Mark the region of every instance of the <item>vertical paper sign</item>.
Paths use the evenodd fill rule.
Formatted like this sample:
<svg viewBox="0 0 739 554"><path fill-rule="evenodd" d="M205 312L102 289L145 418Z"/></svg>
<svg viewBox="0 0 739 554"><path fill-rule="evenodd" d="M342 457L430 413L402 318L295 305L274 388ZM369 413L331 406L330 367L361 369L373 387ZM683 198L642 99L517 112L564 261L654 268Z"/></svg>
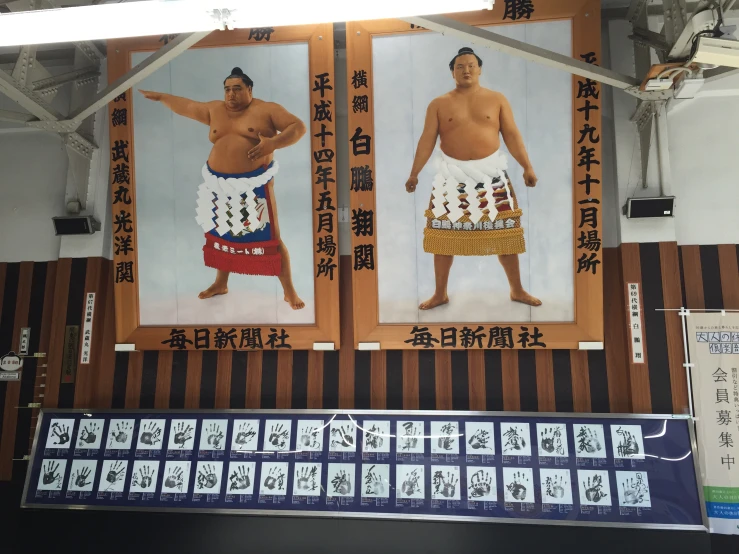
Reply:
<svg viewBox="0 0 739 554"><path fill-rule="evenodd" d="M89 364L90 358L92 339L92 334L94 313L95 293L87 293L86 298L83 328L82 345L80 361L81 364Z"/></svg>
<svg viewBox="0 0 739 554"><path fill-rule="evenodd" d="M643 336L642 331L641 306L639 287L639 283L627 283L629 323L631 348L632 356L632 363L637 364L644 364Z"/></svg>
<svg viewBox="0 0 739 554"><path fill-rule="evenodd" d="M21 356L25 356L29 354L30 335L31 327L23 327L20 331L19 352L17 353Z"/></svg>
<svg viewBox="0 0 739 554"><path fill-rule="evenodd" d="M688 342L692 367L691 376L700 454L699 460L710 532L726 534L739 534L739 446L739 313L709 313L701 314L691 313L687 316Z"/></svg>

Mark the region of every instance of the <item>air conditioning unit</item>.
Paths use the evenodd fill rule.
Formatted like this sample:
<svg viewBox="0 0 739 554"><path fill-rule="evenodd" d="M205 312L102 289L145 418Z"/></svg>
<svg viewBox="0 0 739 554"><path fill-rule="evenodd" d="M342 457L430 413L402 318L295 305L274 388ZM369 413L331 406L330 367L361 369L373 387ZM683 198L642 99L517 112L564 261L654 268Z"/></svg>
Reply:
<svg viewBox="0 0 739 554"><path fill-rule="evenodd" d="M691 62L696 63L720 66L739 68L739 41L719 38L701 37L698 40L698 45Z"/></svg>
<svg viewBox="0 0 739 554"><path fill-rule="evenodd" d="M717 21L713 12L710 8L696 14L688 20L685 27L670 51L667 56L667 60L681 60L687 58L690 54L693 42L698 34L705 31L709 31L715 28Z"/></svg>

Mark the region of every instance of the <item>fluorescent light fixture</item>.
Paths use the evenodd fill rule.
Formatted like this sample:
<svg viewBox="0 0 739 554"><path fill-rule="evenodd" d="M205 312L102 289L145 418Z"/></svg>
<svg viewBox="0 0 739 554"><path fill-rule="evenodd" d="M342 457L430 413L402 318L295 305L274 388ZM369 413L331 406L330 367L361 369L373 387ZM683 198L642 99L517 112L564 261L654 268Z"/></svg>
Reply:
<svg viewBox="0 0 739 554"><path fill-rule="evenodd" d="M269 27L407 17L492 9L494 0L306 0L278 0L257 2L252 0L222 0L217 4L212 0L159 0L74 7L59 9L9 13L0 15L0 47L35 44L55 43L143 36L152 36L223 29Z"/></svg>

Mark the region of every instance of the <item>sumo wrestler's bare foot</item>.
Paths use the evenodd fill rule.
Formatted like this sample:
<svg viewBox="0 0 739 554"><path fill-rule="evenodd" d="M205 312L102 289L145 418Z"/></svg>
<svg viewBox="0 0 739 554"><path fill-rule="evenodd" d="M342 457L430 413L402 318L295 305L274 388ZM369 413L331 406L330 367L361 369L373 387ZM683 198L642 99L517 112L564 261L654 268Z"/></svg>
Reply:
<svg viewBox="0 0 739 554"><path fill-rule="evenodd" d="M215 283L208 288L200 293L199 292L198 299L207 299L219 295L223 295L228 293L228 289L226 286Z"/></svg>
<svg viewBox="0 0 739 554"><path fill-rule="evenodd" d="M449 303L449 297L445 294L441 295L435 293L433 296L419 305L419 309L424 310L429 310Z"/></svg>
<svg viewBox="0 0 739 554"><path fill-rule="evenodd" d="M542 305L542 301L523 290L519 292L511 292L510 297L511 301L522 303L531 306L536 307Z"/></svg>
<svg viewBox="0 0 739 554"><path fill-rule="evenodd" d="M305 303L300 298L295 290L290 291L292 292L285 291L284 300L290 305L293 310L297 310L305 308Z"/></svg>

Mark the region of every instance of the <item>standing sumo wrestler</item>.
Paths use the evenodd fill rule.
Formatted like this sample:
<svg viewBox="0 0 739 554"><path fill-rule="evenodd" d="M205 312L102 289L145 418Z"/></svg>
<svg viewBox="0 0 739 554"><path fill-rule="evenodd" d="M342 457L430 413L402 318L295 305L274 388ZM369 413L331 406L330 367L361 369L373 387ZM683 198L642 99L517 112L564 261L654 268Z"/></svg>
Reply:
<svg viewBox="0 0 739 554"><path fill-rule="evenodd" d="M423 133L420 137L406 190L410 193L415 192L418 182L418 175L432 156L438 136L441 150L434 160L436 171L429 208L425 213L427 224L424 230L424 251L434 254L435 291L432 297L420 304L419 309L427 310L448 303L447 286L454 255L476 256L497 255L509 282L511 300L533 306L540 306L542 302L525 291L521 283L518 255L525 252L525 242L520 220L521 214L512 185L507 175L507 157L499 150L501 134L509 151L524 170L523 177L526 186L535 187L537 180L508 101L501 93L481 87L479 81L483 61L470 48L462 48L449 64L456 85L455 89L433 100L428 106Z"/></svg>
<svg viewBox="0 0 739 554"><path fill-rule="evenodd" d="M158 92L140 91L147 99L160 102L175 113L209 126L209 139L214 144L202 173L204 182L198 188L197 221L205 231L204 264L217 270L215 282L198 296L202 299L228 293L228 279L231 272L249 275L277 276L282 284L285 300L294 309L302 309L305 305L296 292L292 281L289 252L281 239L273 187L278 164L273 158L273 151L296 144L306 132L305 124L279 104L264 101L253 97L253 81L237 66L224 81L224 100L202 102Z"/></svg>

